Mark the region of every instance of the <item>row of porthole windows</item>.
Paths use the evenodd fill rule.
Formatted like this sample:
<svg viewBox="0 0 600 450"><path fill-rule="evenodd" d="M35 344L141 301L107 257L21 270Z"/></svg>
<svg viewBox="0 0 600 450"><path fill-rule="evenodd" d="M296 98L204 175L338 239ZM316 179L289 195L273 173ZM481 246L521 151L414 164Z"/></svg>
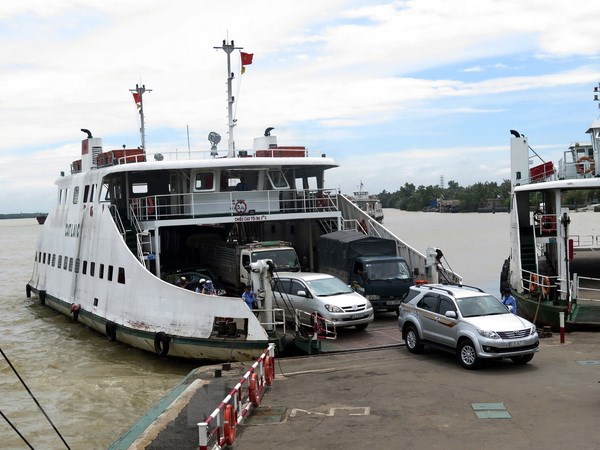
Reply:
<svg viewBox="0 0 600 450"><path fill-rule="evenodd" d="M94 277L96 272L96 263L90 261L88 266L88 261L86 260L81 261L80 259L61 255L52 254L44 252L36 252L35 259L38 263L47 264L51 266L77 273L80 273L84 275L88 274L92 277ZM101 280L105 278L109 281L112 281L114 277L114 265L105 266L103 263L99 264L98 276ZM121 284L125 284L125 269L122 267L118 267L117 276L117 282Z"/></svg>

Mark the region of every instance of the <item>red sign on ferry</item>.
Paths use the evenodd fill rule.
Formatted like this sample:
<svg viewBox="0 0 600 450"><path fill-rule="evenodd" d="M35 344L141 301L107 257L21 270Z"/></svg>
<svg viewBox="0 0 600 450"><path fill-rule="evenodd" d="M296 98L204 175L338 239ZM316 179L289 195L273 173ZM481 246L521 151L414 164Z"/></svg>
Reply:
<svg viewBox="0 0 600 450"><path fill-rule="evenodd" d="M81 154L83 155L88 154L89 150L88 145L88 141L87 139L82 141L82 150Z"/></svg>

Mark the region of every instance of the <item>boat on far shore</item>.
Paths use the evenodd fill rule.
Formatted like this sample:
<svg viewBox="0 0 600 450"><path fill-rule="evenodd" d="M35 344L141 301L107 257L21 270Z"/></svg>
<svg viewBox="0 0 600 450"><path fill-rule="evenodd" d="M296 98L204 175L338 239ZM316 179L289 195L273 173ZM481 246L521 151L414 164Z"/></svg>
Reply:
<svg viewBox="0 0 600 450"><path fill-rule="evenodd" d="M347 197L359 208L379 223L383 223L384 214L381 202L376 195L372 195L367 191L365 191L362 181L361 182L358 191L354 191L352 196Z"/></svg>
<svg viewBox="0 0 600 450"><path fill-rule="evenodd" d="M600 329L600 235L594 221L583 221L585 214L573 214L566 202L571 191L594 191L600 189L600 168L597 163L600 156L600 119L596 119L587 130L591 137L591 144L572 143L556 167L551 161L529 168L529 144L525 136L511 129L511 149L511 252L502 269L500 279L501 291L508 287L518 302L518 314L541 326L550 326L555 329L564 326L569 330ZM538 204L537 209L531 210L531 204Z"/></svg>

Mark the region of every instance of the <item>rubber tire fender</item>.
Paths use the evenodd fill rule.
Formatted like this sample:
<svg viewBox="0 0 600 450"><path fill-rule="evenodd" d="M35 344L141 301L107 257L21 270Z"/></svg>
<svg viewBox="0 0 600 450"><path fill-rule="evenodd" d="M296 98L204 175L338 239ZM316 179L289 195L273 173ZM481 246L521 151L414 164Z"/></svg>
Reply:
<svg viewBox="0 0 600 450"><path fill-rule="evenodd" d="M154 346L155 352L158 356L165 357L169 354L169 345L171 338L163 332L159 332L155 334L154 341Z"/></svg>
<svg viewBox="0 0 600 450"><path fill-rule="evenodd" d="M44 290L40 290L39 292L38 290L38 295L40 302L41 305L45 305L46 297L46 291Z"/></svg>
<svg viewBox="0 0 600 450"><path fill-rule="evenodd" d="M116 339L116 328L117 328L115 323L111 321L107 321L105 327L105 333L107 337L110 342L114 342Z"/></svg>

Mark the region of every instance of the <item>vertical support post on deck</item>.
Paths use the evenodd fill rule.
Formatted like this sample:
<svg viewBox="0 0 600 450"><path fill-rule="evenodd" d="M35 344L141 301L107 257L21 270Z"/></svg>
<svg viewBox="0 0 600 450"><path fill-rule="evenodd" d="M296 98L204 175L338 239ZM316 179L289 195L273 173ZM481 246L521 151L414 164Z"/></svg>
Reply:
<svg viewBox="0 0 600 450"><path fill-rule="evenodd" d="M560 328L560 342L562 345L565 341L565 322L564 318L565 314L564 312L560 312L559 314Z"/></svg>

